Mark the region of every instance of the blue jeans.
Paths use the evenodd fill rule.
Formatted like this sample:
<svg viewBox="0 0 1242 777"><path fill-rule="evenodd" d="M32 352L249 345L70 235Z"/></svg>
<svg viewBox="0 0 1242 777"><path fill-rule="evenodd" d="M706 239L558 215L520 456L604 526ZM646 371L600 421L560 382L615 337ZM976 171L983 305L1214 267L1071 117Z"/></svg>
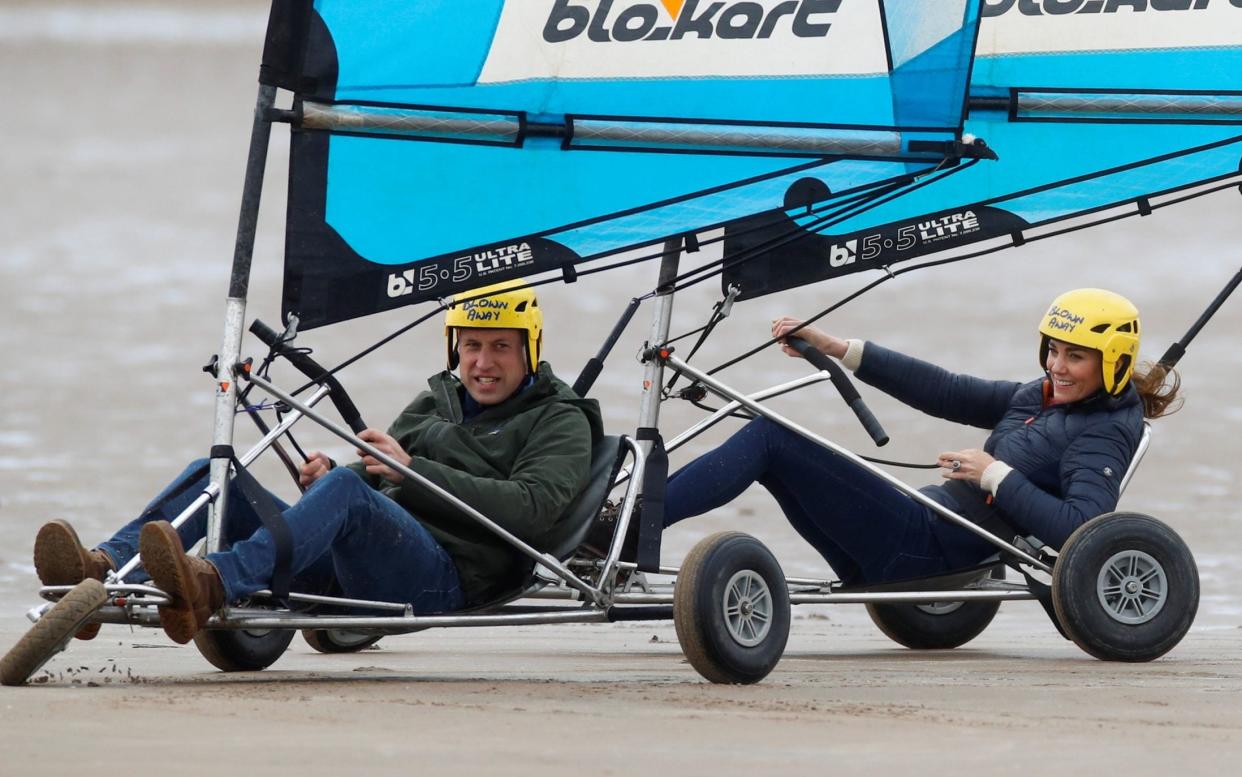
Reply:
<svg viewBox="0 0 1242 777"><path fill-rule="evenodd" d="M767 419L755 419L721 445L676 472L669 478L665 507L665 526L729 503L756 481L770 491L793 528L823 556L843 583L875 583L948 572L981 561L995 551L991 545L970 532L934 516L931 510L868 470Z"/></svg>
<svg viewBox="0 0 1242 777"><path fill-rule="evenodd" d="M454 561L432 535L399 504L373 489L352 471L339 467L320 477L292 507L273 496L289 527L293 543L291 566L292 590L304 593L337 594L352 598L409 603L417 613L449 612L464 607L465 601ZM229 603L269 586L275 563L275 548L271 535L230 479L224 540L229 549L206 557L219 570ZM99 546L109 554L118 568L136 555L142 526L149 521L174 518L189 505L209 482L204 474L184 491L161 506L164 498L187 482L200 467L202 461L191 464L140 515ZM207 510L204 506L177 529L184 547L188 548L206 535ZM150 578L138 569L126 579L135 582Z"/></svg>

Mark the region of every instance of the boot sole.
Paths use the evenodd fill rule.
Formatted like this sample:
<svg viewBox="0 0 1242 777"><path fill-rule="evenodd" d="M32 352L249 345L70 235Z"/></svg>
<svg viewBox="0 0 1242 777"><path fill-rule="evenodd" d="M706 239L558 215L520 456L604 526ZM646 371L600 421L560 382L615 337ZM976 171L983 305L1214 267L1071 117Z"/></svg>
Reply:
<svg viewBox="0 0 1242 777"><path fill-rule="evenodd" d="M37 575L43 585L76 585L86 578L86 566L82 556L82 545L75 531L68 524L61 521L53 521L40 528L35 540L33 560Z"/></svg>
<svg viewBox="0 0 1242 777"><path fill-rule="evenodd" d="M140 547L143 563L152 580L171 600L170 604L158 607L161 624L169 638L180 644L188 644L198 630L198 623L190 597L193 583L180 538L168 522L158 521L144 525L140 537Z"/></svg>

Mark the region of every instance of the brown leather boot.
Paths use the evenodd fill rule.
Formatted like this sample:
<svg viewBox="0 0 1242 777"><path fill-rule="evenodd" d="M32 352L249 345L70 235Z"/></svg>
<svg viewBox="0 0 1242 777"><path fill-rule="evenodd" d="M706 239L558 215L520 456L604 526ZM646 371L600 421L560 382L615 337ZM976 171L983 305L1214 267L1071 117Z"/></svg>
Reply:
<svg viewBox="0 0 1242 777"><path fill-rule="evenodd" d="M186 554L176 530L166 521L156 521L144 525L140 537L140 550L143 563L154 584L166 593L171 600L169 604L159 607L161 624L169 638L180 644L189 643L216 610L224 605L224 588L218 572L208 561Z"/></svg>
<svg viewBox="0 0 1242 777"><path fill-rule="evenodd" d="M34 548L34 563L38 577L44 586L75 585L85 579L91 578L103 581L107 573L114 569L110 557L102 550L89 550L84 547L70 524L58 519L43 525L37 533Z"/></svg>
<svg viewBox="0 0 1242 777"><path fill-rule="evenodd" d="M114 569L111 559L102 549L87 550L70 524L58 518L41 527L36 536L34 547L34 565L41 583L46 586L75 585L88 578L103 581L108 573ZM85 626L76 633L76 638L86 640L93 639L99 632L101 624L93 623Z"/></svg>

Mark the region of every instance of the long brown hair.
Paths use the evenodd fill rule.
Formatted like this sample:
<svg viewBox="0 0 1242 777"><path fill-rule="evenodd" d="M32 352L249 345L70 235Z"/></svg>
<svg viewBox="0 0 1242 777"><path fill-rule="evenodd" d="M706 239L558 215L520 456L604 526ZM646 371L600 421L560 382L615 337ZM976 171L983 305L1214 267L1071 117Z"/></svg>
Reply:
<svg viewBox="0 0 1242 777"><path fill-rule="evenodd" d="M1182 407L1184 400L1179 394L1181 379L1176 369L1164 366L1158 363L1144 362L1134 369L1131 380L1139 394L1144 407L1144 416L1153 419L1174 413Z"/></svg>

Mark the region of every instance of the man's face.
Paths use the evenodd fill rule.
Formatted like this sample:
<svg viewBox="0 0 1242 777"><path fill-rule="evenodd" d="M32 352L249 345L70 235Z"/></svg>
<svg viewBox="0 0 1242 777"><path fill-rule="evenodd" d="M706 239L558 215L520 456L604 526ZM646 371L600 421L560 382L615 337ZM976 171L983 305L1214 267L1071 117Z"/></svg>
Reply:
<svg viewBox="0 0 1242 777"><path fill-rule="evenodd" d="M493 405L501 403L512 395L522 383L527 374L526 359L523 343L524 333L518 329L459 328L458 333L459 375L465 388L472 398L482 405Z"/></svg>

